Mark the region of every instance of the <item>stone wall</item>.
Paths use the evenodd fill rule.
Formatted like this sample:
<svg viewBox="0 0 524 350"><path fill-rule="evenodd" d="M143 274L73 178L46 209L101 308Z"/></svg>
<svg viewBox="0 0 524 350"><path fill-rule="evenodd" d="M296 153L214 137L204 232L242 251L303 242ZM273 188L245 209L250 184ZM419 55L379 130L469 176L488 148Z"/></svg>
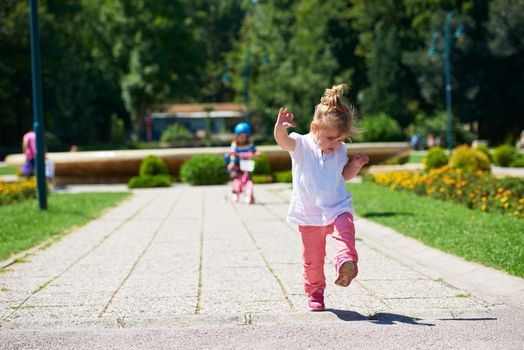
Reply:
<svg viewBox="0 0 524 350"><path fill-rule="evenodd" d="M103 183L125 183L133 176L137 175L141 161L148 155L155 155L163 159L167 164L172 175L177 176L183 162L198 154L214 154L222 156L229 151L229 147L183 148L132 150L102 151L48 153L47 157L55 162L56 184ZM392 143L357 143L348 145L348 153L349 157L358 152L366 153L370 158L370 165L377 164L392 158L409 154L411 150L409 143L399 142ZM291 160L288 152L282 150L277 146L259 146L258 150L266 154L270 162L273 171L289 170L291 166ZM6 157L6 164L21 167L25 159L23 154L17 154Z"/></svg>

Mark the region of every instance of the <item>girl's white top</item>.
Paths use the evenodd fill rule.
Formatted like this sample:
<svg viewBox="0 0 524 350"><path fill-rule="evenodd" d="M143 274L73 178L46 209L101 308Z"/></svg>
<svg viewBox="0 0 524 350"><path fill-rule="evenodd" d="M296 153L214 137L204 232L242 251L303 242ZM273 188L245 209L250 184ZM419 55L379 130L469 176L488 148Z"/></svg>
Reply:
<svg viewBox="0 0 524 350"><path fill-rule="evenodd" d="M293 186L290 205L287 217L287 222L305 226L323 226L331 224L341 213L348 212L353 214L352 199L351 194L346 190L345 183L342 173L344 166L348 163L347 149L344 143L335 151L330 154L324 154L317 145L312 133L302 135L295 133L288 135L296 141L295 151L290 152L292 160L292 170Z"/></svg>

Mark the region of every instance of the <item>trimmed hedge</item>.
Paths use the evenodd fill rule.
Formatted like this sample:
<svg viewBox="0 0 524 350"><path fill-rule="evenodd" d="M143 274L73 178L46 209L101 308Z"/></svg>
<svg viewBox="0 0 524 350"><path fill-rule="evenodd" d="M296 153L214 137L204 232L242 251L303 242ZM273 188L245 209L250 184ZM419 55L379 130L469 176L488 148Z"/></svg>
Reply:
<svg viewBox="0 0 524 350"><path fill-rule="evenodd" d="M283 171L275 172L274 174L274 178L276 182L283 183L292 183L292 173L289 169L289 171Z"/></svg>
<svg viewBox="0 0 524 350"><path fill-rule="evenodd" d="M496 165L504 167L508 167L517 157L518 156L518 152L516 148L512 146L508 145L502 145L495 148L493 155L493 161Z"/></svg>
<svg viewBox="0 0 524 350"><path fill-rule="evenodd" d="M168 168L166 164L162 159L158 157L153 155L148 155L142 162L139 171L139 175L141 176L154 175L158 175L163 174L168 175L169 173Z"/></svg>
<svg viewBox="0 0 524 350"><path fill-rule="evenodd" d="M128 182L128 188L138 188L161 187L170 187L172 182L166 163L160 158L153 155L148 155L141 163L139 171L139 176L132 177Z"/></svg>
<svg viewBox="0 0 524 350"><path fill-rule="evenodd" d="M128 188L140 188L163 187L171 187L171 177L168 175L162 174L160 175L152 175L136 176L130 179L128 183Z"/></svg>
<svg viewBox="0 0 524 350"><path fill-rule="evenodd" d="M259 153L261 154L253 158L255 162L255 167L253 173L253 174L258 175L270 175L271 173L271 169L268 157L265 153Z"/></svg>
<svg viewBox="0 0 524 350"><path fill-rule="evenodd" d="M448 164L448 157L445 152L443 148L439 147L431 147L428 151L422 161L425 170L428 171L432 169L436 169Z"/></svg>
<svg viewBox="0 0 524 350"><path fill-rule="evenodd" d="M204 185L225 184L229 179L224 162L223 156L211 155L197 155L183 163L180 172L180 177L181 181L193 185Z"/></svg>
<svg viewBox="0 0 524 350"><path fill-rule="evenodd" d="M482 152L476 149L470 147L466 145L462 145L454 149L450 158L449 163L450 167L454 169L461 169L466 172L474 172L479 170L484 171L490 171L490 162L488 156Z"/></svg>
<svg viewBox="0 0 524 350"><path fill-rule="evenodd" d="M271 175L261 175L253 174L252 173L251 178L254 184L263 184L272 183L273 181L273 176Z"/></svg>

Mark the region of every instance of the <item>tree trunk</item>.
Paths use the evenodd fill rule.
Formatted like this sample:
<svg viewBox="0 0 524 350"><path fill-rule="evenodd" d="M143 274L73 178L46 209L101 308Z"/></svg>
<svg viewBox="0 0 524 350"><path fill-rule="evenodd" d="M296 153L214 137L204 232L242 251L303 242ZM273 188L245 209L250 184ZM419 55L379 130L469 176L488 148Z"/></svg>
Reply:
<svg viewBox="0 0 524 350"><path fill-rule="evenodd" d="M147 115L147 107L145 103L141 102L138 109L133 113L133 130L134 136L138 142L139 141L142 140L142 133L144 129L145 123L145 118Z"/></svg>

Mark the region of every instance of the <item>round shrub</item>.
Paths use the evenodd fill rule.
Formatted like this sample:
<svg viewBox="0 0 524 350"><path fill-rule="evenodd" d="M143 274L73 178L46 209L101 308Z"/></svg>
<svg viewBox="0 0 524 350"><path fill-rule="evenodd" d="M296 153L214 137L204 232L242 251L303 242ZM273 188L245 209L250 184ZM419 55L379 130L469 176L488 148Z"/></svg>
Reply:
<svg viewBox="0 0 524 350"><path fill-rule="evenodd" d="M493 156L493 160L495 164L499 166L506 167L510 165L512 161L516 159L517 155L517 151L515 147L508 145L502 145L497 147L494 151Z"/></svg>
<svg viewBox="0 0 524 350"><path fill-rule="evenodd" d="M188 141L194 139L194 135L189 130L184 127L180 125L175 123L167 128L166 130L162 132L160 139L161 142L174 143L182 141Z"/></svg>
<svg viewBox="0 0 524 350"><path fill-rule="evenodd" d="M139 173L140 176L154 175L158 175L163 174L168 175L169 173L166 163L158 157L153 155L148 155L142 162L140 166Z"/></svg>
<svg viewBox="0 0 524 350"><path fill-rule="evenodd" d="M260 175L270 175L271 173L271 169L268 157L265 153L259 153L261 154L253 158L255 162L255 167L253 173L253 174Z"/></svg>
<svg viewBox="0 0 524 350"><path fill-rule="evenodd" d="M130 179L128 183L128 188L140 188L163 187L171 187L171 179L170 175L162 174L160 175L150 175L136 176Z"/></svg>
<svg viewBox="0 0 524 350"><path fill-rule="evenodd" d="M369 142L388 141L398 141L403 139L401 127L398 122L393 118L384 113L379 114L365 117L363 117L358 125L363 129L363 134L356 137L357 141Z"/></svg>
<svg viewBox="0 0 524 350"><path fill-rule="evenodd" d="M466 145L462 145L455 148L452 153L449 163L450 167L456 169L461 169L466 172L473 172L479 170L486 171L490 171L490 162L488 157L482 152L470 147Z"/></svg>
<svg viewBox="0 0 524 350"><path fill-rule="evenodd" d="M476 147L477 150L485 154L488 158L491 163L493 161L491 153L490 154L489 149L486 145L482 144L478 144Z"/></svg>
<svg viewBox="0 0 524 350"><path fill-rule="evenodd" d="M445 152L443 148L439 147L431 147L427 152L422 161L425 170L429 170L439 168L443 166L448 164L448 157Z"/></svg>
<svg viewBox="0 0 524 350"><path fill-rule="evenodd" d="M222 184L226 183L229 179L224 162L223 157L215 155L196 155L189 160L183 163L180 172L180 177L181 181L193 185L205 185Z"/></svg>

